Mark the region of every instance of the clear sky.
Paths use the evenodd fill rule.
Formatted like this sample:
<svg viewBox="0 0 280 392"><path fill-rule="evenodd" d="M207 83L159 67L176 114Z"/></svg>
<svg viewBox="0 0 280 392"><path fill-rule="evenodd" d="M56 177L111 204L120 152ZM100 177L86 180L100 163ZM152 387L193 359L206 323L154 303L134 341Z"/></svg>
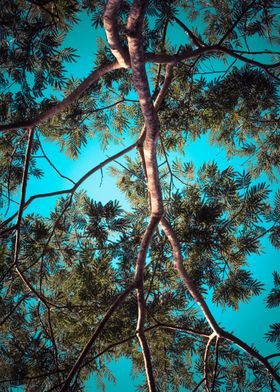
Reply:
<svg viewBox="0 0 280 392"><path fill-rule="evenodd" d="M249 344L254 344L264 356L276 351L272 344L268 344L263 338L264 333L267 332L269 324L277 321L276 309L265 309L263 300L267 294L267 290L261 296L253 298L249 304L242 304L238 312L231 310L222 311L212 305L209 297L208 302L214 314L225 328L236 333L237 336L243 339ZM53 143L44 144L45 151L55 165L60 169L63 174L68 176L75 181L90 169L114 153L121 150L123 146L113 146L102 152L97 141L93 139L86 148L82 148L80 159L73 161L60 153L58 146ZM86 77L93 68L96 49L96 37L104 34L101 30L97 32L91 27L89 18L83 13L80 24L68 35L65 46L71 46L77 49L78 58L76 63L68 65L69 73L76 77ZM91 197L99 201L106 202L112 199L120 200L124 208L128 208L127 202L114 183L114 179L109 176L106 167L103 171L103 180L99 171L85 182L83 186ZM185 152L187 160L191 160L197 168L204 162L215 160L223 167L233 164L237 171L243 171L245 166L240 166L241 161L236 159L230 162L226 158L224 151L206 144L206 140L203 138L197 142L189 146ZM268 288L272 283L272 271L279 268L278 255L268 242L264 240L263 245L265 253L260 256L251 256L249 262L252 267L255 277L264 283ZM41 163L47 175L40 181L33 180L28 183L27 197L34 194L58 190L71 187L70 183L58 177L51 167L42 158ZM110 367L117 379L117 385L107 382L108 392L119 391L134 392L135 381L131 381L130 371L131 363L123 358L117 363L111 363ZM55 203L55 198L34 201L27 212L35 212L43 215L48 214L49 210ZM91 378L87 384L86 391L94 390L95 381ZM178 29L178 40L183 39L182 33Z"/></svg>

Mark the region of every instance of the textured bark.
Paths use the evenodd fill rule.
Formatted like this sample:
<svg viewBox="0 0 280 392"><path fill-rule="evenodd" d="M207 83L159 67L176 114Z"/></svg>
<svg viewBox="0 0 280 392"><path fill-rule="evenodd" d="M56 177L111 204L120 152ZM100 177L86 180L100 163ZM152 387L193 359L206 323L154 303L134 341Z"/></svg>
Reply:
<svg viewBox="0 0 280 392"><path fill-rule="evenodd" d="M192 296L194 300L199 306L207 321L213 331L212 337L223 338L237 345L249 354L260 362L267 370L273 378L275 380L280 384L280 378L275 370L263 356L240 339L233 335L223 330L217 323L211 312L208 307L204 299L187 273L184 267L179 243L175 234L172 228L166 219L162 217L160 224L168 239L172 247L175 264L175 268L176 268L180 276L185 283L188 290Z"/></svg>
<svg viewBox="0 0 280 392"><path fill-rule="evenodd" d="M141 29L145 6L145 2L139 1L135 1L133 5L128 19L127 28L129 50L131 61L131 65L133 73L133 80L134 86L138 94L139 101L144 118L146 133L144 143L144 154L147 177L147 182L151 205L151 215L161 217L163 213L163 207L160 184L157 165L156 154L156 145L159 132L159 121L152 100L149 87L148 80L145 68L145 61L141 33Z"/></svg>
<svg viewBox="0 0 280 392"><path fill-rule="evenodd" d="M146 75L144 53L141 32L145 9L147 2L135 0L131 8L127 24L128 45L133 76L133 82L139 98L140 105L144 118L145 127L143 157L145 163L144 170L146 175L150 201L150 222L146 230L142 240L140 250L137 258L135 279L140 283L137 292L138 309L137 336L142 350L148 387L150 392L156 392L156 387L153 372L150 349L144 332L145 320L144 270L145 263L148 247L152 239L153 234L163 213L163 206L156 157L156 144L159 131L159 123L155 108L154 108L149 88L148 79Z"/></svg>
<svg viewBox="0 0 280 392"><path fill-rule="evenodd" d="M117 20L116 19L118 15L121 6L123 2L122 0L108 0L105 11L103 21L106 34L110 49L112 53L115 57L121 67L125 68L129 68L130 64L128 52L126 48L124 48L120 41L117 24Z"/></svg>

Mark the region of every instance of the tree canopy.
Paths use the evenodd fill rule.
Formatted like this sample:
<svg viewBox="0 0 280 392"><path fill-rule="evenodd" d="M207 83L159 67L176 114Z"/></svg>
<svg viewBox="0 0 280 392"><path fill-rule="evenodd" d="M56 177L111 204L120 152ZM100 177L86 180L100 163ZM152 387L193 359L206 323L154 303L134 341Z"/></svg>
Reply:
<svg viewBox="0 0 280 392"><path fill-rule="evenodd" d="M279 107L280 58L279 43L279 2L271 0L189 0L2 0L0 15L0 84L1 206L4 212L0 221L1 239L1 273L0 322L2 334L0 380L2 391L10 391L13 386L21 386L27 391L82 391L89 376L94 373L99 386L104 388L104 378L114 379L107 362L124 356L132 360L134 374L144 373L145 377L138 389L145 391L235 391L276 391L280 382L277 360L280 355L280 324L275 321L265 335L266 340L276 345L270 356L265 356L254 347L223 327L211 310L213 305L238 310L239 305L264 292L265 284L254 277L254 269L248 262L248 256L262 252L262 239L267 237L274 248L280 247L280 192L271 192L271 184L278 179L280 156ZM64 175L44 150L50 141L58 144L62 154L78 160L88 143L94 143L104 150L112 144L121 145L115 154L98 163L76 181ZM79 25L81 16L87 14L92 25L87 37L89 47L99 41L91 72L84 80L68 74L69 63L82 61L65 41L69 32ZM91 198L83 187L85 180L107 167L118 188L126 197L127 206L114 199L103 204ZM205 135L209 144L218 146L239 164L222 168L214 159L197 168L187 156L190 146ZM50 182L45 184L46 192L28 195L28 187L34 177L44 183L43 159L70 185L57 191ZM269 288L264 306L272 309L280 304L280 274L273 271L274 286ZM45 200L56 197L56 205L49 211L44 210ZM40 212L30 212L30 208L36 200L41 202Z"/></svg>

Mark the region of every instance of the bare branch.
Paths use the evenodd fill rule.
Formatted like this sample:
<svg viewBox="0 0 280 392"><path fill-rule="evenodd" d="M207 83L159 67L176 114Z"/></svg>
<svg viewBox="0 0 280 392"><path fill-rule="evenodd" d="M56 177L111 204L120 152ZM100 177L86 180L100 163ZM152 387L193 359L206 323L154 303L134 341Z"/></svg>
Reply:
<svg viewBox="0 0 280 392"><path fill-rule="evenodd" d="M187 288L194 300L198 305L202 311L204 315L212 330L218 335L220 334L221 330L213 316L204 299L193 282L190 277L187 273L184 267L182 257L180 246L177 237L168 221L163 217L161 220L160 224L171 245L173 252L175 266L181 278L184 282Z"/></svg>
<svg viewBox="0 0 280 392"><path fill-rule="evenodd" d="M120 41L116 19L118 15L123 1L121 0L108 0L107 3L104 15L103 23L109 45L112 53L115 57L121 67L125 68L129 68L130 64L128 52L123 46Z"/></svg>
<svg viewBox="0 0 280 392"><path fill-rule="evenodd" d="M93 174L97 171L101 169L109 163L122 156L136 147L137 143L136 142L110 157L91 169L78 180L72 188L58 191L41 194L37 194L30 197L24 204L23 209L26 209L31 203L33 201L39 198L42 198L62 195L65 194L73 194L80 186L86 180ZM13 214L11 217L1 223L0 227L3 227L11 222L18 214ZM1 235L4 233L15 230L17 226L16 225L2 231L0 234Z"/></svg>
<svg viewBox="0 0 280 392"><path fill-rule="evenodd" d="M266 360L273 358L278 357L280 356L280 353L274 353L276 354L272 354L265 357Z"/></svg>
<svg viewBox="0 0 280 392"><path fill-rule="evenodd" d="M216 336L215 349L215 365L213 373L213 378L212 383L211 392L214 392L215 390L215 385L217 374L218 365L219 359L219 338L220 337Z"/></svg>
<svg viewBox="0 0 280 392"><path fill-rule="evenodd" d="M60 177L65 179L75 185L75 182L73 181L68 177L63 175L56 167L48 157L46 154L39 137L38 132L36 133L37 139L39 143L40 148L44 157L50 165L56 172Z"/></svg>
<svg viewBox="0 0 280 392"><path fill-rule="evenodd" d="M213 332L209 337L208 341L206 345L204 357L204 378L205 390L208 392L209 392L208 383L208 359L210 347L213 339L217 336L215 332Z"/></svg>

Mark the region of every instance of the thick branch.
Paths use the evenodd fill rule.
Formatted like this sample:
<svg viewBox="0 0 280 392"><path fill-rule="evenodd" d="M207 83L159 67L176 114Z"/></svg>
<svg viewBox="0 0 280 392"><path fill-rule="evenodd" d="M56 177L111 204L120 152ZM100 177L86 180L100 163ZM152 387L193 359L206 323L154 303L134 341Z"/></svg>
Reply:
<svg viewBox="0 0 280 392"><path fill-rule="evenodd" d="M133 76L133 83L138 95L141 109L144 117L145 125L144 158L150 199L151 219L143 237L137 259L136 265L135 280L140 283L137 290L138 312L138 317L136 334L142 350L148 386L150 392L156 392L156 387L153 372L150 350L144 331L145 317L144 273L144 267L148 248L155 230L163 213L163 207L156 158L156 141L159 130L159 122L152 100L145 68L144 54L142 38L142 25L147 1L135 0L132 5L128 19L127 26L128 44Z"/></svg>
<svg viewBox="0 0 280 392"><path fill-rule="evenodd" d="M195 301L200 307L205 317L216 336L223 338L237 345L249 354L260 362L267 370L273 378L275 380L280 384L280 378L273 367L269 363L266 358L261 355L255 350L249 346L244 342L235 336L225 331L219 327L215 319L209 309L205 301L194 284L191 279L188 275L184 267L179 243L175 234L173 230L170 225L165 218L162 218L160 224L168 239L172 247L175 263L175 268L177 269L180 276L185 283L190 293Z"/></svg>
<svg viewBox="0 0 280 392"><path fill-rule="evenodd" d="M149 87L148 80L145 68L145 62L144 55L141 32L141 27L143 18L143 14L145 6L145 2L139 1L135 1L129 16L127 25L128 43L131 60L131 65L133 73L133 78L134 86L137 91L142 112L144 117L146 132L144 144L144 151L145 163L147 174L147 180L151 203L151 214L154 216L162 216L163 212L163 206L156 157L156 145L159 129L159 121L152 100Z"/></svg>
<svg viewBox="0 0 280 392"><path fill-rule="evenodd" d="M153 234L159 222L160 218L158 217L152 217L143 237L141 243L137 258L135 276L135 280L138 286L137 289L138 317L136 330L136 334L142 349L149 388L150 391L156 391L155 384L152 367L151 356L149 346L144 332L145 320L146 306L144 292L144 269L148 248L151 242Z"/></svg>
<svg viewBox="0 0 280 392"><path fill-rule="evenodd" d="M116 19L118 15L123 1L121 0L108 0L105 11L103 21L106 34L109 45L112 53L115 57L121 67L126 68L130 68L129 61L129 56L127 50L123 46L120 41L117 25Z"/></svg>
<svg viewBox="0 0 280 392"><path fill-rule="evenodd" d="M204 378L205 390L208 392L209 392L208 383L208 360L209 352L212 341L216 336L215 332L213 332L209 337L208 341L206 345L204 356Z"/></svg>
<svg viewBox="0 0 280 392"><path fill-rule="evenodd" d="M24 129L34 127L43 122L44 122L58 114L79 98L94 82L107 73L113 70L123 68L116 62L114 62L109 64L100 66L97 70L93 71L73 92L62 101L57 103L56 105L44 113L39 115L35 118L30 120L24 120L14 123L0 125L0 132L19 129L20 128ZM262 69L271 77L279 82L279 78L268 70L278 67L280 63L272 64L267 64L244 57L233 50L220 45L214 45L212 46L205 46L192 51L188 51L172 55L161 53L158 54L150 53L145 54L144 62L149 62L159 64L174 64L205 54L215 52L222 52L251 65L253 65Z"/></svg>

